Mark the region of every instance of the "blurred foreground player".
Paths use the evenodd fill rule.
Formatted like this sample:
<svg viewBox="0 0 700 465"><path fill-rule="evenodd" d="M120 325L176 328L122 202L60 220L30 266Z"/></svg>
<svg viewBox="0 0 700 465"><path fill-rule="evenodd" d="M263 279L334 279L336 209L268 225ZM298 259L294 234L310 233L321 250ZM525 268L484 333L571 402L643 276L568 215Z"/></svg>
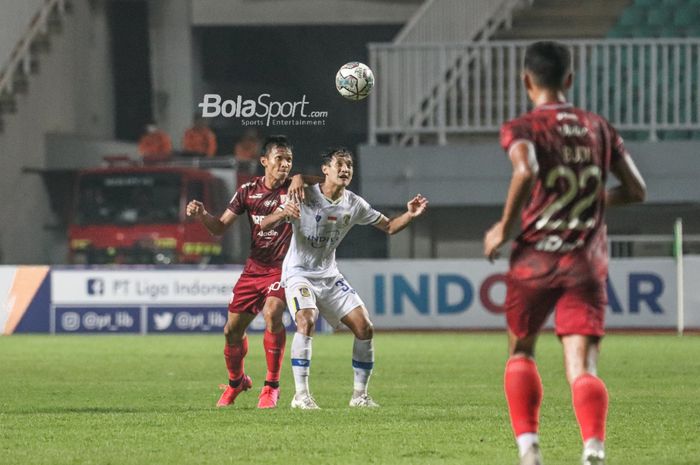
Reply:
<svg viewBox="0 0 700 465"><path fill-rule="evenodd" d="M287 251L292 232L289 224L284 224L264 234L260 228L260 220L286 201L286 197L294 193L293 184L299 189L303 188L303 181L299 175L292 184L289 175L292 165L292 149L285 136L271 136L264 143L260 160L265 169L264 176L255 178L238 188L225 212L218 218L209 214L199 200L192 200L187 207L187 215L199 219L212 235L222 235L242 214L247 213L251 228L251 251L243 272L234 288L224 333L226 341L224 352L226 364L229 374L229 382L217 403L219 407L230 405L240 393L252 387L251 378L244 373L244 358L248 351L247 328L259 312L263 312L266 324L263 341L267 365L266 380L259 398L258 408L272 408L276 406L279 396L279 376L285 348L286 334L282 319L285 308L284 290L280 286L281 265Z"/></svg>
<svg viewBox="0 0 700 465"><path fill-rule="evenodd" d="M330 149L322 158L322 170L325 176L324 182L304 188L303 202L298 206L290 202L263 220L262 230L274 228L287 218L293 218L293 236L290 249L284 261L282 277L289 309L294 316L297 328L291 347L292 368L295 382L296 392L291 404L292 408L319 409L310 392L308 383L315 323L319 313L335 328L343 322L355 336L352 354L352 365L354 373L353 393L349 405L353 407L379 407L366 392L374 363L373 327L363 301L339 271L335 259L335 250L351 228L356 225L372 225L388 234L396 234L425 212L428 201L419 194L407 203L407 211L391 220L374 209L361 197L346 189L352 180L354 168L352 154L344 148Z"/></svg>
<svg viewBox="0 0 700 465"><path fill-rule="evenodd" d="M566 46L553 42L537 42L527 48L524 61L523 82L535 107L530 113L504 124L501 129L501 143L512 163L513 172L502 217L484 236L484 253L491 261L516 229L517 218L521 213L521 231L514 242L510 259L505 306L508 331L510 357L505 368L504 385L512 425L520 453L521 465L538 465L542 463L538 434L539 412L542 396L542 385L534 359L534 348L539 331L550 313L555 310L555 330L563 346L566 375L571 388L573 405L584 444L582 461L584 465L601 465L605 459L604 445L608 398L606 386L596 373L599 344L604 332L604 314L607 301L606 286L608 263L604 211L607 206L643 201L646 193L645 184L615 129L600 116L574 107L565 101L564 92L572 85L571 58ZM610 172L621 182L618 186L606 191L605 186Z"/></svg>

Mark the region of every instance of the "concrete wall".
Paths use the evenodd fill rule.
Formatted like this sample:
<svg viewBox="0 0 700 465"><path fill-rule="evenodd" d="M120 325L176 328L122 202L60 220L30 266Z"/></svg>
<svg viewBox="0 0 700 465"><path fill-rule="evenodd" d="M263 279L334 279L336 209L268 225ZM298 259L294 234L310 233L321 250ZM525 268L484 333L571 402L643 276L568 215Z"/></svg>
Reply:
<svg viewBox="0 0 700 465"><path fill-rule="evenodd" d="M261 1L231 0L192 0L192 24L198 26L278 25L343 24L381 24L406 23L424 0L387 0L383 1L361 0L273 0Z"/></svg>
<svg viewBox="0 0 700 465"><path fill-rule="evenodd" d="M153 89L155 118L161 128L171 135L174 148L180 148L181 140L185 130L191 125L193 114L197 108L194 98L194 80L192 31L190 26L191 16L191 0L150 0L149 5L150 39L151 66Z"/></svg>
<svg viewBox="0 0 700 465"><path fill-rule="evenodd" d="M482 255L482 238L485 231L500 218L511 172L510 162L498 145L494 135L494 142L460 146L435 147L431 146L406 148L383 146L361 146L359 150L359 173L361 180L361 194L376 207L388 214L402 212L407 200L418 192L430 198L430 207L428 213L404 232L389 238L388 258L474 258ZM686 234L700 235L700 189L696 186L700 175L700 143L696 141L626 143L647 183L648 203L611 209L607 217L608 230L611 235L663 235L670 238L675 218L683 218Z"/></svg>
<svg viewBox="0 0 700 465"><path fill-rule="evenodd" d="M18 41L26 31L33 17L43 3L43 0L0 0L0 68L4 67L11 53Z"/></svg>
<svg viewBox="0 0 700 465"><path fill-rule="evenodd" d="M51 225L56 221L50 210L46 191L39 175L22 173L24 167L44 169L47 165L45 136L48 132L77 134L97 138L110 138L113 132L113 110L106 21L102 2L73 1L73 13L65 18L61 33L52 35L50 51L39 56L39 73L30 77L28 93L17 97L17 113L3 115L4 131L0 133L0 195L3 201L0 205L0 263L24 264L49 262L52 255L51 245L54 241Z"/></svg>
<svg viewBox="0 0 700 465"><path fill-rule="evenodd" d="M359 152L359 163L363 195L370 201L385 206L402 206L409 195L419 192L430 197L432 206L489 205L502 205L511 174L510 163L494 137L493 143L482 143L467 145L407 147L377 146L361 146ZM671 142L631 142L626 144L647 183L648 193L648 203L657 204L691 202L700 202L700 190L697 186L697 181L700 177L700 141L675 141Z"/></svg>

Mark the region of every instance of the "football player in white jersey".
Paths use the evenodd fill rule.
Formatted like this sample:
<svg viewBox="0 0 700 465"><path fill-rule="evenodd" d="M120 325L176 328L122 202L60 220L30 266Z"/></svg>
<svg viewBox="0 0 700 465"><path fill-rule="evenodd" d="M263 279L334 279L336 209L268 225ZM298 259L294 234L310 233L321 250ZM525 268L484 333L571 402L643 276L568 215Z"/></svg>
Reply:
<svg viewBox="0 0 700 465"><path fill-rule="evenodd" d="M350 407L379 407L366 392L374 362L373 329L365 304L337 268L335 250L353 225L372 225L389 234L396 234L425 212L429 201L419 193L407 203L407 211L391 220L374 209L361 197L346 189L353 177L353 156L346 148L333 148L323 155L322 170L325 176L323 183L306 187L300 204L289 202L264 219L261 226L263 230L271 229L283 221L290 221L294 229L290 247L283 264L282 278L288 307L295 318L297 329L291 347L292 367L295 381L296 393L291 404L292 408L319 409L309 390L308 382L315 322L319 313L334 327L344 323L355 335L352 360L354 375L354 387Z"/></svg>

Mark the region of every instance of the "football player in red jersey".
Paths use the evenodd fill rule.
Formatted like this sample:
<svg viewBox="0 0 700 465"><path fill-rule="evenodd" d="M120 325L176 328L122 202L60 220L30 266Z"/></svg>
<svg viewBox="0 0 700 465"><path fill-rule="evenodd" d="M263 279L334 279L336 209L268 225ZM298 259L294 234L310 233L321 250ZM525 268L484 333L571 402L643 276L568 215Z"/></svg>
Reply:
<svg viewBox="0 0 700 465"><path fill-rule="evenodd" d="M646 192L645 184L615 129L602 116L574 107L565 100L565 92L572 84L571 57L567 46L554 42L537 42L527 48L524 61L523 81L534 107L532 111L501 126L501 144L509 156L513 170L502 218L484 236L484 253L492 261L498 254L498 250L517 230L517 217L521 217L520 232L515 238L511 253L505 304L510 356L505 368L504 385L512 426L518 446L522 465L542 464L538 434L539 412L542 396L542 385L534 359L534 349L538 333L551 312L555 310L555 330L563 346L566 375L571 388L573 405L584 444L583 465L604 464L604 444L608 397L606 386L595 374L607 300L606 285L608 262L604 213L606 206L644 201ZM606 182L610 172L619 180L619 185L606 191Z"/></svg>
<svg viewBox="0 0 700 465"><path fill-rule="evenodd" d="M224 330L226 342L224 352L226 364L229 374L229 382L217 403L219 407L230 405L240 393L252 387L252 380L244 373L244 359L248 350L246 330L258 313L263 312L266 325L263 341L267 365L266 379L259 398L258 408L275 408L279 397L279 384L280 370L285 348L286 334L282 319L286 307L284 289L280 286L281 266L288 249L292 232L289 223L282 223L271 231L263 232L260 227L261 219L276 210L278 206L285 203L287 195L293 196L303 189L303 178L298 175L290 180L289 175L292 165L292 148L285 136L271 136L263 143L261 161L265 169L264 176L255 178L238 188L225 212L218 218L208 213L200 201L192 200L187 207L187 214L198 219L214 235L222 235L242 214L247 214L251 229L251 251L243 272L235 286L229 306L228 320ZM287 208L286 214L292 216L300 214L293 204ZM307 182L314 182L316 178L308 178Z"/></svg>

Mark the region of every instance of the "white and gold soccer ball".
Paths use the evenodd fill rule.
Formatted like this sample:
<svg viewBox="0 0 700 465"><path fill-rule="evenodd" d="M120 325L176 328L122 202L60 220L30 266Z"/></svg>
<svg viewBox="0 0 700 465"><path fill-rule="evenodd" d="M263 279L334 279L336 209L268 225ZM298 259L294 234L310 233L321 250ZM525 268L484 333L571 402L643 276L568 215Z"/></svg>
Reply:
<svg viewBox="0 0 700 465"><path fill-rule="evenodd" d="M350 62L343 65L336 74L336 87L339 93L347 99L356 101L366 98L370 93L374 85L374 76L372 70L365 64L358 62Z"/></svg>

